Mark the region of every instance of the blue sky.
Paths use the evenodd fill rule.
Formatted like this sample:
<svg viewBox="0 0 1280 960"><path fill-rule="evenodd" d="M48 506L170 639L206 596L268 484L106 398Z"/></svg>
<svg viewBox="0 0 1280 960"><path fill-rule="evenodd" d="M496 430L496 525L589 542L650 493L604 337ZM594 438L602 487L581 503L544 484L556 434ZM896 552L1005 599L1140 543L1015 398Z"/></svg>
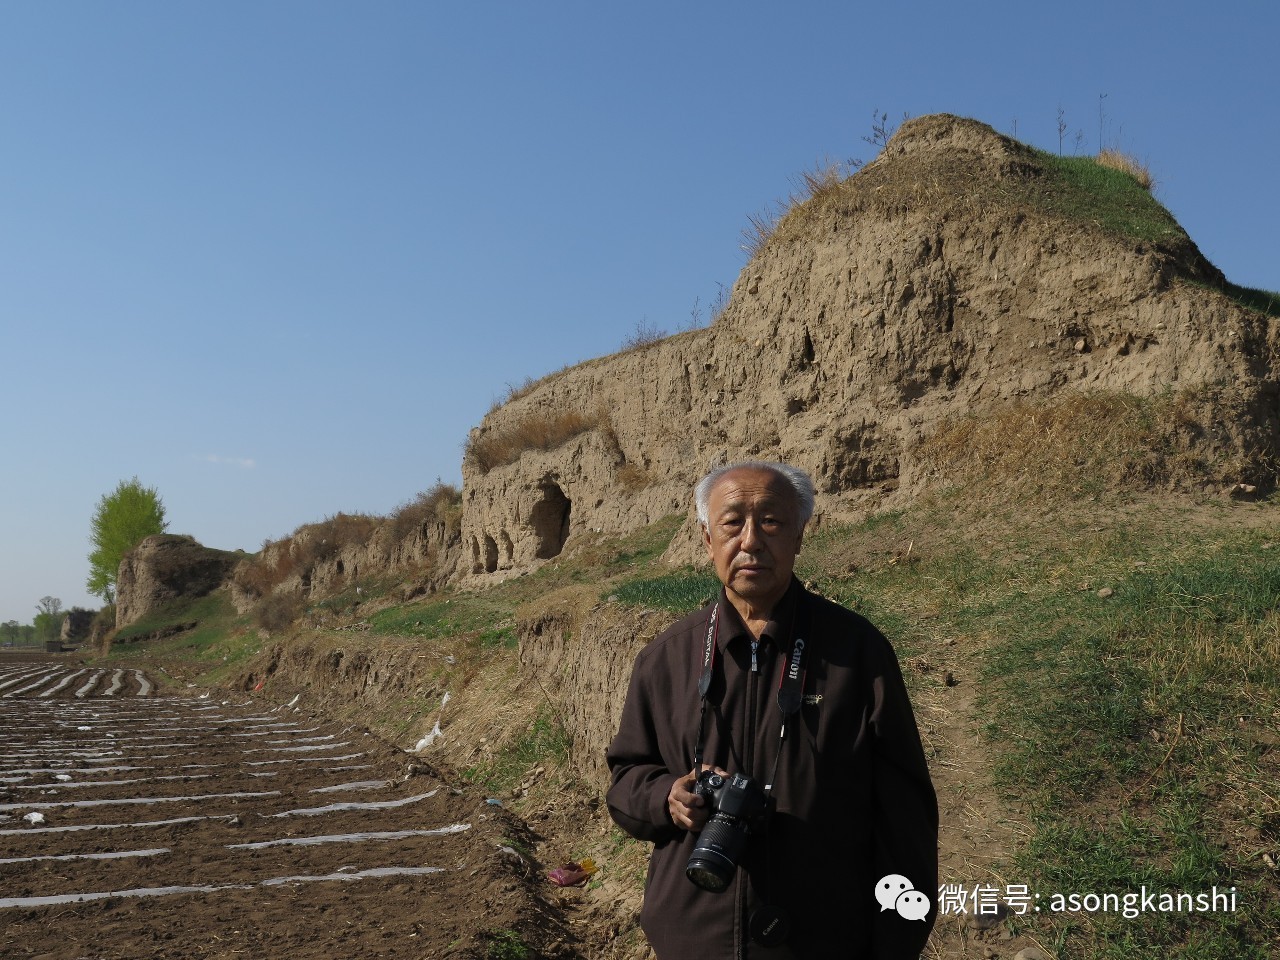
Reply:
<svg viewBox="0 0 1280 960"><path fill-rule="evenodd" d="M1272 51L1280 14L1262 3L915 3L581 3L69 2L0 2L0 441L5 475L0 507L0 620L30 621L42 595L96 607L86 591L89 521L99 497L133 475L162 494L172 529L216 547L249 549L339 511L385 513L440 478L458 483L465 436L508 385L615 349L640 324L676 331L741 270L740 233L748 218L788 192L792 176L823 158L872 157L863 137L877 108L896 118L944 111L974 117L1045 149L1058 149L1057 109L1091 153L1103 139L1149 163L1160 198L1232 281L1276 290L1280 88Z"/></svg>

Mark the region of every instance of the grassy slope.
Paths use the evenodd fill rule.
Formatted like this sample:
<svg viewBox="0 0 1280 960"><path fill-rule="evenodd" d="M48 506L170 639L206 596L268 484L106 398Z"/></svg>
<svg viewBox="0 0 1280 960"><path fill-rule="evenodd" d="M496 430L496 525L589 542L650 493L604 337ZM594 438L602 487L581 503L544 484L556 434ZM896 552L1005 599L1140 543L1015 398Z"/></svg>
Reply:
<svg viewBox="0 0 1280 960"><path fill-rule="evenodd" d="M927 647L940 635L969 638L983 657L985 734L996 754L999 786L1030 812L1031 839L1016 854L1011 874L1045 894L1159 890L1192 892L1236 886L1240 912L1173 916L1039 915L1032 920L1042 942L1057 944L1063 957L1266 957L1280 930L1275 878L1259 857L1278 838L1277 757L1270 751L1280 707L1280 647L1275 610L1280 599L1280 557L1270 547L1277 530L1270 508L1237 507L1206 528L1182 527L1143 511L1116 525L1057 515L1049 525L1026 526L1011 516L992 530L999 549L959 541L904 568L868 574L848 585L898 615L907 647ZM1232 512L1265 512L1262 529L1244 534L1234 525Z"/></svg>

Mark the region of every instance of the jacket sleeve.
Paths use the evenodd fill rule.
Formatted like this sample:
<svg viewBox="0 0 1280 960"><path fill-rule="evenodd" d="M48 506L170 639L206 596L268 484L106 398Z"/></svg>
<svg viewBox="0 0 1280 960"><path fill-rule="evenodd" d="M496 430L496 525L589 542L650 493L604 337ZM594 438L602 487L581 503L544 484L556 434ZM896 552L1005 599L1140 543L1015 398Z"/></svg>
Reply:
<svg viewBox="0 0 1280 960"><path fill-rule="evenodd" d="M671 771L662 757L657 721L671 722L669 717L659 717L660 704L656 702L647 669L648 659L642 652L633 670L618 732L607 751L606 757L611 773L611 784L606 800L611 817L627 833L641 840L661 842L681 832L669 817L667 801L673 783L688 771Z"/></svg>
<svg viewBox="0 0 1280 960"><path fill-rule="evenodd" d="M924 948L937 916L938 874L938 807L920 737L896 657L885 640L885 658L873 667L871 728L875 784L875 814L878 822L875 873L876 880L890 874L902 875L929 898L930 910L924 921L905 919L894 910L878 911L873 926L873 956L878 960L916 960Z"/></svg>

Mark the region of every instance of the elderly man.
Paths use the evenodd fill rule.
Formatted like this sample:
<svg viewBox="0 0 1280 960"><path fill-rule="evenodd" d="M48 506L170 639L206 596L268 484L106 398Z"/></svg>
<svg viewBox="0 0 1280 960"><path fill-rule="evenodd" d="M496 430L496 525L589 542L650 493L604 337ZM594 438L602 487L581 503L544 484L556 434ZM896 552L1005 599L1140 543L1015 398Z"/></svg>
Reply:
<svg viewBox="0 0 1280 960"><path fill-rule="evenodd" d="M767 958L918 958L934 921L937 890L937 806L915 722L894 653L882 635L860 616L805 590L792 573L815 497L807 474L787 465L750 461L717 469L696 485L695 497L704 543L723 588L716 603L679 621L641 651L635 664L618 733L607 751L613 781L607 799L612 818L632 836L654 842L640 923L660 960L733 960Z"/></svg>

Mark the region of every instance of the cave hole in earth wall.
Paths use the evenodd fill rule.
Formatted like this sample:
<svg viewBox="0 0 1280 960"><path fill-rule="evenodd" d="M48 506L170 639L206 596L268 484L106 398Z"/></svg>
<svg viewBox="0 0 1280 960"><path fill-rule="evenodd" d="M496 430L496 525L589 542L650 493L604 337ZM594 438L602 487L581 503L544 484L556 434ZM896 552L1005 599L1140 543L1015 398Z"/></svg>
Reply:
<svg viewBox="0 0 1280 960"><path fill-rule="evenodd" d="M536 542L536 559L550 559L560 554L569 535L571 502L555 481L545 480L539 486L541 497L533 506L530 516Z"/></svg>

